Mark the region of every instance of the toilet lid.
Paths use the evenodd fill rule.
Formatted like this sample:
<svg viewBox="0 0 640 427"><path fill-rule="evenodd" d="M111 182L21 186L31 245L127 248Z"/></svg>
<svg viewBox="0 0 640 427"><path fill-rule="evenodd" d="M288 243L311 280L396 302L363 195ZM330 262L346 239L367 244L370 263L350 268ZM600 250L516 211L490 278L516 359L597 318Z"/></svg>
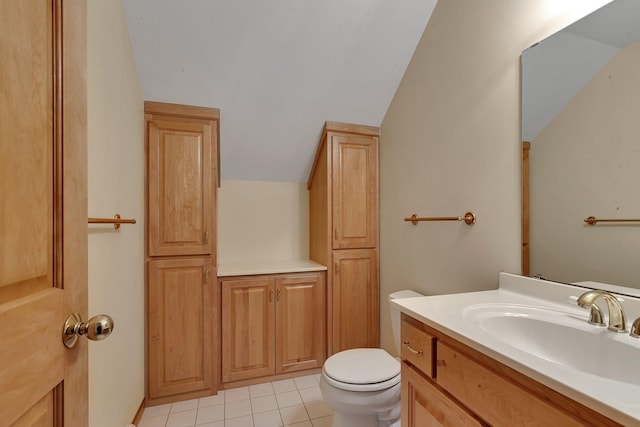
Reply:
<svg viewBox="0 0 640 427"><path fill-rule="evenodd" d="M360 348L347 350L334 354L325 361L323 368L326 375L339 382L360 385L382 383L400 375L400 363L385 351L381 349L369 348Z"/></svg>

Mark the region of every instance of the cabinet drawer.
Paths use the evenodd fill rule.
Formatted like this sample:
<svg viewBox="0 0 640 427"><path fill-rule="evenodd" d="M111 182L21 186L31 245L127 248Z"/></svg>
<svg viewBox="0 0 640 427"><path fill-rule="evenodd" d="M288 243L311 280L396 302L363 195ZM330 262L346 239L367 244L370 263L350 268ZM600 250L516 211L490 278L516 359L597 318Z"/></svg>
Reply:
<svg viewBox="0 0 640 427"><path fill-rule="evenodd" d="M464 354L439 341L437 352L437 384L453 395L463 404L483 419L492 425L563 426L580 426L585 425L575 418L501 376L486 366L477 362Z"/></svg>
<svg viewBox="0 0 640 427"><path fill-rule="evenodd" d="M465 408L461 406L447 394L442 392L429 380L425 378L410 365L403 361L401 378L402 384L402 426L412 427L429 426L449 426L480 427L485 425Z"/></svg>
<svg viewBox="0 0 640 427"><path fill-rule="evenodd" d="M432 378L436 377L435 362L436 338L425 331L421 323L403 314L401 328L401 354L402 358L412 364L426 375Z"/></svg>

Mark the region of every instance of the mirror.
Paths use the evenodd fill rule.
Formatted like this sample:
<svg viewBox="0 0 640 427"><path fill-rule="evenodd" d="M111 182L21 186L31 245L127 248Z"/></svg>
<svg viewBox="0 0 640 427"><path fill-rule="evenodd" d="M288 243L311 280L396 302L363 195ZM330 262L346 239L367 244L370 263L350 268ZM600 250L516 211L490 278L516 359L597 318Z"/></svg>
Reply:
<svg viewBox="0 0 640 427"><path fill-rule="evenodd" d="M636 288L640 285L640 0L615 0L586 17L524 51L522 57L522 140L530 143L530 149L523 152L523 273L563 282L593 281ZM591 226L584 221L589 215L601 219L637 219L639 222L601 222ZM526 232L527 216L529 224L528 242ZM526 271L526 250L530 267Z"/></svg>

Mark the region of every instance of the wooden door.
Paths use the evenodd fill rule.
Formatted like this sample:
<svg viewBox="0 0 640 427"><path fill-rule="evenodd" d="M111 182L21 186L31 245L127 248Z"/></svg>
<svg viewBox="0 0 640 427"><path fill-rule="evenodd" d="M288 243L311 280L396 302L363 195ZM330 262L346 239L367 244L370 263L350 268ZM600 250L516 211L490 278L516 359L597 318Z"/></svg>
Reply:
<svg viewBox="0 0 640 427"><path fill-rule="evenodd" d="M377 244L377 235L378 187L377 182L378 158L377 153L378 137L354 135L329 134L332 148L332 209L333 233L333 249L364 248L374 248Z"/></svg>
<svg viewBox="0 0 640 427"><path fill-rule="evenodd" d="M321 367L325 358L325 297L324 274L292 274L276 277L276 373L282 373Z"/></svg>
<svg viewBox="0 0 640 427"><path fill-rule="evenodd" d="M450 397L439 390L417 371L407 364L403 362L401 379L402 385L402 426L413 427L434 426L451 427L484 426L485 424L478 420L464 408L460 406Z"/></svg>
<svg viewBox="0 0 640 427"><path fill-rule="evenodd" d="M148 214L149 256L194 255L211 254L212 250L214 215L213 180L215 176L213 169L213 135L218 134L214 127L217 122L181 119L152 119L147 122L148 155Z"/></svg>
<svg viewBox="0 0 640 427"><path fill-rule="evenodd" d="M214 298L215 271L210 257L193 257L186 258L155 260L149 262L148 302L148 395L151 399L179 394L203 391L215 393L213 345L214 341L214 311L216 306Z"/></svg>
<svg viewBox="0 0 640 427"><path fill-rule="evenodd" d="M275 374L275 327L274 278L255 277L255 278L223 279L222 284L221 310L222 326L222 381L227 382L258 377Z"/></svg>
<svg viewBox="0 0 640 427"><path fill-rule="evenodd" d="M358 249L333 251L333 351L337 352L351 348L368 347L378 347L379 335L379 306L377 272L377 258L376 251L372 249Z"/></svg>
<svg viewBox="0 0 640 427"><path fill-rule="evenodd" d="M28 426L86 426L88 422L87 343L84 338L71 350L63 346L61 334L65 318L74 311L87 319L86 63L86 6L84 1L65 1L63 9L61 0L0 1L0 174L0 326L0 424L5 425Z"/></svg>

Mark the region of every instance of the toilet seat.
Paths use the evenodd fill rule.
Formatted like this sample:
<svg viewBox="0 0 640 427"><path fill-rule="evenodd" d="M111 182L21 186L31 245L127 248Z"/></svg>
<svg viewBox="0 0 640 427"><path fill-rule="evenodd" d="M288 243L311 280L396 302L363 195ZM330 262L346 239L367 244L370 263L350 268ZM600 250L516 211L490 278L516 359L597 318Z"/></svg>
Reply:
<svg viewBox="0 0 640 427"><path fill-rule="evenodd" d="M337 388L348 391L378 391L390 388L400 382L400 363L385 351L381 349L368 348L346 350L335 354L326 360L323 367L323 373L327 383Z"/></svg>

